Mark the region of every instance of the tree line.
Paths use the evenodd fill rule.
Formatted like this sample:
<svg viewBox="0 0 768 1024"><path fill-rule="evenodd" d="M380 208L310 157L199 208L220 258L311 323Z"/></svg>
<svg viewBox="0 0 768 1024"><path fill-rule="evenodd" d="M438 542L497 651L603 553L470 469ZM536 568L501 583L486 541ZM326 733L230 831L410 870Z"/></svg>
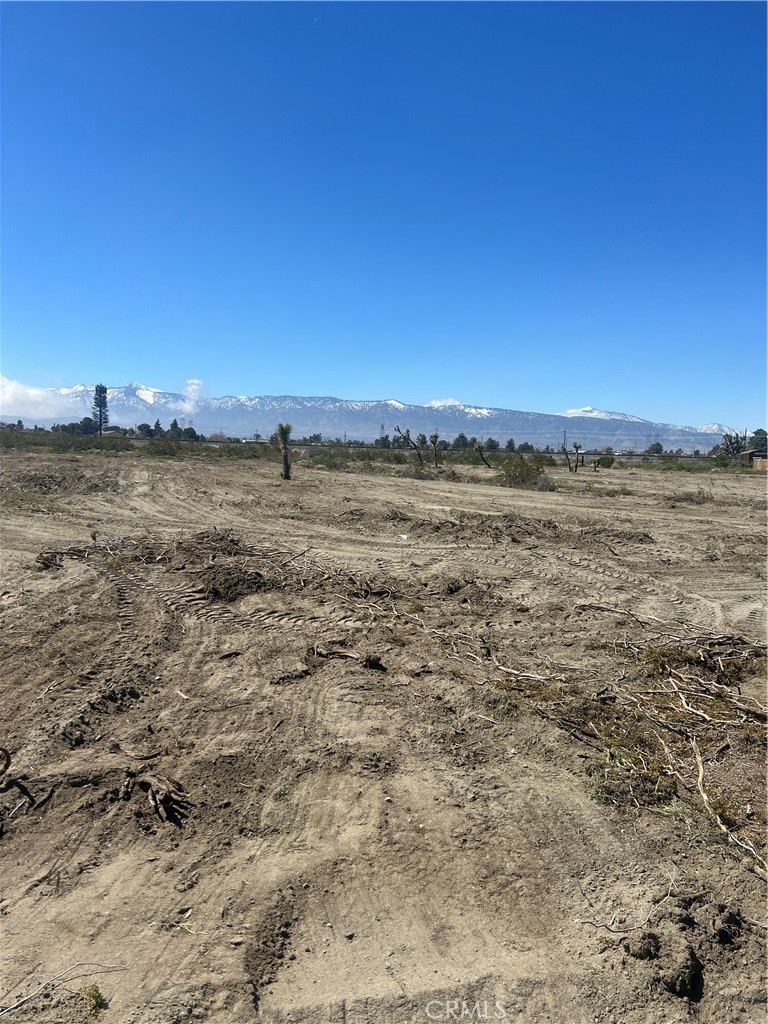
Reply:
<svg viewBox="0 0 768 1024"><path fill-rule="evenodd" d="M58 424L54 423L50 429L52 432L83 436L96 436L103 437L105 431L109 426L108 394L105 384L97 384L94 390L91 415L83 417L80 421ZM175 417L165 430L162 426L158 418L153 425L142 423L132 427L112 426L109 431L113 435L127 437L154 438L166 438L172 440L205 441L205 437L192 427L181 427ZM14 423L0 422L0 429L17 430L25 430L23 422L20 418ZM38 431L45 429L36 425L31 429Z"/></svg>
<svg viewBox="0 0 768 1024"><path fill-rule="evenodd" d="M428 437L419 432L414 440L409 428L401 429L398 424L392 436L384 432L372 442L326 438L325 443L355 448L363 448L413 450L421 463L425 453L430 451L437 466L439 452L474 450L489 467L484 453L502 451L499 441L492 437L481 440L460 431L450 442L434 433ZM108 396L107 387L102 383L95 385L92 403L92 415L83 417L80 421L53 425L51 431L69 434L101 437L109 424ZM175 417L167 428L163 428L158 418L153 425L142 423L132 427L112 426L110 433L125 437L160 438L177 441L205 441L205 437L192 427L181 427ZM741 453L748 450L766 452L768 436L765 429L757 428L750 437L746 431L742 435L725 432L721 441L706 454L737 461ZM527 442L516 444L513 438L509 438L502 449L507 453L533 454L538 452L545 455L564 454L571 469L571 455L575 455L575 468L584 461L583 444L572 442L572 452L563 445L558 450L549 445L539 448ZM268 441L283 451L285 479L289 479L290 468L286 456L288 445L318 445L324 441L321 434L317 433L291 441L292 425L280 423ZM685 454L682 448L665 450L661 442L654 442L639 454L650 456L659 455L681 456ZM22 419L13 423L0 421L0 429L11 431L25 429ZM615 452L610 445L597 449L590 449L584 453L610 456ZM214 440L240 440L222 435L211 435ZM254 433L253 440L262 440L262 435ZM694 457L703 454L698 450L694 450ZM34 425L33 430L37 431L45 429Z"/></svg>

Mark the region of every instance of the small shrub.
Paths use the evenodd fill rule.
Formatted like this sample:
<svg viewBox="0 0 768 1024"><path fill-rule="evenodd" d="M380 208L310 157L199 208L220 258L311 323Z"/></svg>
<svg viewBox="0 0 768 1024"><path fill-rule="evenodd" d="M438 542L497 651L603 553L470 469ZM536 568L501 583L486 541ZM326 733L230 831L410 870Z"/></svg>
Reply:
<svg viewBox="0 0 768 1024"><path fill-rule="evenodd" d="M714 495L700 487L695 491L685 491L677 494L665 495L665 501L671 506L687 503L688 504L702 505L708 503L714 502Z"/></svg>
<svg viewBox="0 0 768 1024"><path fill-rule="evenodd" d="M601 489L600 494L606 497L627 496L634 494L632 490L624 485L618 487Z"/></svg>
<svg viewBox="0 0 768 1024"><path fill-rule="evenodd" d="M346 469L354 458L354 454L347 449L340 447L335 447L310 454L308 461L308 466L321 466L327 469L336 471Z"/></svg>
<svg viewBox="0 0 768 1024"><path fill-rule="evenodd" d="M108 1004L100 990L96 984L91 984L83 989L81 993L85 1001L87 1013L91 1018L96 1019L102 1010L108 1008Z"/></svg>
<svg viewBox="0 0 768 1024"><path fill-rule="evenodd" d="M535 486L535 490L542 492L549 492L556 491L557 487L556 483L544 474L542 474L539 478Z"/></svg>

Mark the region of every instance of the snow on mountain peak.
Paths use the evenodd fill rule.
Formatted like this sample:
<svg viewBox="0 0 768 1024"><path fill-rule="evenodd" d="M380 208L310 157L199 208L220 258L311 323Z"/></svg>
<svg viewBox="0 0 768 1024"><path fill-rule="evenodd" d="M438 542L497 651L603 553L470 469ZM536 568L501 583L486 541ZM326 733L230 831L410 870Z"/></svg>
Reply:
<svg viewBox="0 0 768 1024"><path fill-rule="evenodd" d="M568 417L577 417L603 419L620 420L628 422L645 422L642 418L627 414L617 412L600 410L590 406L577 409L570 409L556 415Z"/></svg>
<svg viewBox="0 0 768 1024"><path fill-rule="evenodd" d="M692 428L697 432L718 434L735 433L734 429L720 423L711 423Z"/></svg>

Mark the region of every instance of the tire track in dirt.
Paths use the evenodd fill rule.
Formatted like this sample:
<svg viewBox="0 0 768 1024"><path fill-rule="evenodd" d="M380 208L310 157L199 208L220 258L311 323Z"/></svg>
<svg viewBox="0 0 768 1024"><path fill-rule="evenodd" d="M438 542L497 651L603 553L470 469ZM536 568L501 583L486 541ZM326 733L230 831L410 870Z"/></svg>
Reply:
<svg viewBox="0 0 768 1024"><path fill-rule="evenodd" d="M17 797L5 794L6 899L14 900L35 880L49 877L4 916L22 977L42 961L50 978L65 956L110 962L118 948L132 971L103 981L112 1016L126 1024L169 1024L197 1016L218 1024L263 1020L281 1024L423 1024L428 1000L505 1000L510 1018L532 1024L619 1020L639 1024L695 1018L703 1024L733 1024L754 1012L762 950L746 930L732 948L719 948L710 923L719 912L675 905L667 896L672 878L682 894L709 893L757 920L761 904L756 882L697 817L598 803L588 792L607 770L600 753L527 710L525 699L500 687L487 658L451 644L456 631L495 637L507 665L536 672L539 651L578 668L556 694L588 722L596 701L577 678L579 665L610 681L627 663L588 644L597 628L611 640L612 625L593 615L569 619L567 605L594 591L611 605L642 601L659 615L662 595L693 591L735 603L725 563L688 579L697 522L653 511L655 497L620 499L621 523L604 499L418 481L331 476L279 485L270 466L213 466L204 490L197 464L152 466L135 459L123 470L128 502L89 489L89 510L109 536L135 535L137 506L154 539L218 526L248 544L298 551L311 544L333 570L354 566L398 595L371 599L381 614L360 614L368 600L330 580L306 587L292 578L273 590L266 569L261 587L227 604L205 590L208 552L188 549L169 567L131 564L109 576L97 557L34 576L24 607L5 613L16 631L5 670L13 699L6 725L37 787L56 782L57 792L39 813L22 809L8 819ZM183 828L161 822L138 785L128 800L120 795L125 779L148 765L181 781L195 803ZM14 572L27 571L39 550L86 536L81 497L64 497L72 515L27 537L18 518ZM663 987L658 974L688 942L704 963L705 996L697 1005ZM464 518L467 544L400 535L376 510L399 504L421 522ZM656 961L637 960L623 948L627 938L590 927L584 920L640 922L652 908L662 948ZM535 547L505 539L486 543L488 510L559 521ZM654 553L628 543L616 561L598 549L600 525L646 531L653 520ZM18 1014L48 1024L76 1024L85 1012L75 993ZM83 745L71 748L38 726L54 729L82 711L91 721ZM364 531L337 517L344 494L370 509ZM110 702L134 677L142 700ZM369 651L381 656L386 673L364 667ZM140 755L157 753L149 763L115 750L112 741ZM761 593L755 581L748 610L755 617ZM63 855L59 885L48 870ZM79 684L93 663L103 675ZM46 664L61 654L72 670ZM584 526L599 529L578 548ZM91 483L100 478L94 455Z"/></svg>
<svg viewBox="0 0 768 1024"><path fill-rule="evenodd" d="M350 613L342 611L333 611L325 615L258 609L244 613L235 611L225 606L213 604L209 595L204 587L182 582L171 585L164 585L141 573L99 569L115 587L118 605L118 619L123 633L133 629L135 618L130 609L129 587L142 590L161 602L173 613L192 617L201 621L226 624L232 627L257 628L263 631L284 628L297 629L311 625L318 626L330 623L352 629L361 628L366 624L362 620Z"/></svg>

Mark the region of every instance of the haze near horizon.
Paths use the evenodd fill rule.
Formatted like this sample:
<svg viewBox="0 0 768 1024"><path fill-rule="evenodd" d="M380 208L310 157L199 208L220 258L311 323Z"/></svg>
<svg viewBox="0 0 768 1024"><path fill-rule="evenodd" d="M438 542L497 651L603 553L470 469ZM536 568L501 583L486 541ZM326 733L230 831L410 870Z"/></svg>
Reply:
<svg viewBox="0 0 768 1024"><path fill-rule="evenodd" d="M207 394L331 395L351 399L394 398L413 405L450 397L472 405L551 412L590 406L665 422L762 426L765 418L765 6L751 3L586 4L180 4L23 4L3 6L2 61L2 319L4 376L34 387L57 387L98 380L116 387L135 380L172 392L199 377Z"/></svg>

